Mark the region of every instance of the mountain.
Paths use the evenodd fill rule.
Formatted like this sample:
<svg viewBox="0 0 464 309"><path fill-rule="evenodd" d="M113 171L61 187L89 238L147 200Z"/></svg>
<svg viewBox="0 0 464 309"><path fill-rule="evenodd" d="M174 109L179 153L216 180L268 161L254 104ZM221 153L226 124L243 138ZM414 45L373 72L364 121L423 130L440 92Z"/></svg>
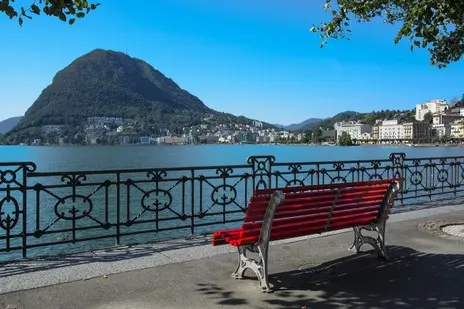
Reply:
<svg viewBox="0 0 464 309"><path fill-rule="evenodd" d="M302 131L310 129L316 125L324 119L318 118L310 118L300 123L295 123L285 126L277 126L281 128L282 128L286 130L293 131Z"/></svg>
<svg viewBox="0 0 464 309"><path fill-rule="evenodd" d="M105 116L110 117L121 117L143 125L138 133L143 134L148 134L166 129L173 131L178 131L185 127L200 124L205 118L215 121L244 122L251 123L250 119L235 116L215 111L206 106L200 99L181 88L173 81L144 61L115 51L96 49L76 59L70 64L56 74L49 86L45 88L25 114L14 133L23 132L39 132L42 125L66 125L72 128L83 126L86 122L88 117Z"/></svg>
<svg viewBox="0 0 464 309"><path fill-rule="evenodd" d="M333 129L335 123L339 122L354 121L360 121L367 124L374 125L377 120L387 120L396 119L402 122L410 122L415 121L415 109L410 110L387 110L375 111L367 113L362 113L354 111L347 111L339 113L329 118L323 120L317 124L320 127L327 129Z"/></svg>
<svg viewBox="0 0 464 309"><path fill-rule="evenodd" d="M290 131L302 131L310 129L316 125L324 119L321 118L310 118L300 123L295 123L288 125L274 124L272 125L278 128Z"/></svg>
<svg viewBox="0 0 464 309"><path fill-rule="evenodd" d="M11 131L20 121L23 117L21 116L17 116L19 117L13 117L0 121L0 134L5 134Z"/></svg>

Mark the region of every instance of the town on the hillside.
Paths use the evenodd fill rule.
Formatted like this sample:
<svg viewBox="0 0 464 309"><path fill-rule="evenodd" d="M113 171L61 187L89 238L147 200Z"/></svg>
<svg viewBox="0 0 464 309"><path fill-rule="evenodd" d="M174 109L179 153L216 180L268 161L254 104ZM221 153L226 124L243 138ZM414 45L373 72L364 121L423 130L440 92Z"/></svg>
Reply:
<svg viewBox="0 0 464 309"><path fill-rule="evenodd" d="M432 100L416 105L415 111L415 120L407 121L396 119L377 119L373 125L360 121L352 121L338 122L330 127L315 127L302 132L291 132L285 129L273 128L265 128L262 122L255 120L248 124L229 123L217 124L203 124L182 128L182 134L174 133L167 130L162 130L157 134L144 136L132 129L136 124L117 117L89 117L82 130L70 136L65 131L65 125L42 125L42 138L34 138L24 143L29 145L72 144L97 145L102 144L159 144L174 145L197 144L243 144L258 143L317 144L330 145L339 144L343 145L380 144L422 144L427 143L454 144L461 143L461 138L464 142L464 108L449 104L444 100Z"/></svg>

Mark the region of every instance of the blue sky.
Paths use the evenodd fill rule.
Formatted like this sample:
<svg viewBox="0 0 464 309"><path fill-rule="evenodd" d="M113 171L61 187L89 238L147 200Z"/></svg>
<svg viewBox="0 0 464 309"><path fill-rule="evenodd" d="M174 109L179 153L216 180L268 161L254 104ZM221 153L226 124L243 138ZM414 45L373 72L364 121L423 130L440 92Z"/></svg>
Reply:
<svg viewBox="0 0 464 309"><path fill-rule="evenodd" d="M418 103L430 99L461 97L463 91L460 73L464 70L464 62L452 64L442 71L429 65L429 55L423 49L410 52L407 39L396 46L393 42L396 27L379 22L353 25L352 41L331 41L327 47L320 49L318 35L308 32L311 26L330 17L322 8L324 0L249 1L243 0L153 0L147 1L99 0L103 4L88 16L71 26L48 17L35 17L32 21L26 20L22 28L4 16L0 16L2 39L0 75L0 119L22 115L51 81L55 74L79 56L97 48L126 51L132 56L145 60L214 109L275 123L288 124L314 117L326 117L345 110L368 111L384 109L411 109Z"/></svg>

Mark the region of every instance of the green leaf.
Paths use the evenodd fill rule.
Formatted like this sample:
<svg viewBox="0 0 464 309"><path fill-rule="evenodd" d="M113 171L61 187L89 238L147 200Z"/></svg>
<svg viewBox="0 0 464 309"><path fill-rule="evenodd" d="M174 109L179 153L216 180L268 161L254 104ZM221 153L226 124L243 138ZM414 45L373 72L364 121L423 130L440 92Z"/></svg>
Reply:
<svg viewBox="0 0 464 309"><path fill-rule="evenodd" d="M69 20L69 24L72 25L75 23L76 19L74 18L73 18Z"/></svg>
<svg viewBox="0 0 464 309"><path fill-rule="evenodd" d="M77 18L81 18L85 17L85 13L81 12L77 13L76 16Z"/></svg>
<svg viewBox="0 0 464 309"><path fill-rule="evenodd" d="M34 4L32 4L31 7L31 11L36 14L38 15L40 14L40 10L38 6Z"/></svg>
<svg viewBox="0 0 464 309"><path fill-rule="evenodd" d="M66 21L66 15L62 12L60 12L58 16L60 20L65 21Z"/></svg>

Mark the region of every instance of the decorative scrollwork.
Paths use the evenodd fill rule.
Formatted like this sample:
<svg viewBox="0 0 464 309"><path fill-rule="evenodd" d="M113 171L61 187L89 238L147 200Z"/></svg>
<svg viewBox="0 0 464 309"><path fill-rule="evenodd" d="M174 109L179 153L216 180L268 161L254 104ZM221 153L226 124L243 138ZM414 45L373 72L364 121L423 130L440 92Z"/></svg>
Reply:
<svg viewBox="0 0 464 309"><path fill-rule="evenodd" d="M447 181L448 177L448 171L445 169L441 169L440 171L439 169L437 176L437 180L441 183L443 183Z"/></svg>
<svg viewBox="0 0 464 309"><path fill-rule="evenodd" d="M292 172L292 173L296 173L300 172L302 168L301 164L290 164L288 168L288 170Z"/></svg>
<svg viewBox="0 0 464 309"><path fill-rule="evenodd" d="M18 201L13 197L11 197L7 192L7 196L0 200L0 227L5 230L10 230L14 228L18 222L19 218L19 213L20 213ZM6 211L12 207L12 211Z"/></svg>
<svg viewBox="0 0 464 309"><path fill-rule="evenodd" d="M232 172L233 174L233 169L228 167L221 167L216 170L216 174L224 178L229 177Z"/></svg>
<svg viewBox="0 0 464 309"><path fill-rule="evenodd" d="M416 167L420 166L421 162L421 160L419 159L416 159L412 160L412 166ZM427 166L427 164L424 165Z"/></svg>
<svg viewBox="0 0 464 309"><path fill-rule="evenodd" d="M61 182L64 182L69 185L78 185L82 184L82 182L87 180L87 176L83 174L77 175L78 174L74 174L70 175L63 175L61 178Z"/></svg>
<svg viewBox="0 0 464 309"><path fill-rule="evenodd" d="M75 194L77 195L69 195L61 199L55 204L54 211L57 217L61 219L68 220L81 219L89 215L93 208L93 204L91 200L86 196ZM69 201L71 201L69 206L65 204Z"/></svg>
<svg viewBox="0 0 464 309"><path fill-rule="evenodd" d="M390 160L392 161L393 165L397 166L401 166L403 164L405 157L406 159L406 154L404 153L391 153L389 157Z"/></svg>
<svg viewBox="0 0 464 309"><path fill-rule="evenodd" d="M171 193L165 190L159 189L155 189L145 193L142 198L141 203L142 207L147 210L153 212L157 211L161 211L168 208L171 204L172 202L172 197ZM152 196L153 200L152 198L151 203L149 200Z"/></svg>
<svg viewBox="0 0 464 309"><path fill-rule="evenodd" d="M333 167L336 171L340 171L344 169L344 163L342 162L335 162L334 164L333 162Z"/></svg>
<svg viewBox="0 0 464 309"><path fill-rule="evenodd" d="M410 179L411 184L416 186L422 183L422 179L423 177L421 172L416 171L411 174Z"/></svg>
<svg viewBox="0 0 464 309"><path fill-rule="evenodd" d="M255 186L255 190L266 189L268 188L267 182L263 179L257 181Z"/></svg>
<svg viewBox="0 0 464 309"><path fill-rule="evenodd" d="M346 178L345 178L341 176L335 176L337 177L333 177L331 180L331 184L341 183L345 183L347 182Z"/></svg>
<svg viewBox="0 0 464 309"><path fill-rule="evenodd" d="M251 165L252 165L253 170L255 173L258 172L265 172L267 173L271 171L271 167L275 161L275 157L273 156L252 156L247 159L247 163Z"/></svg>
<svg viewBox="0 0 464 309"><path fill-rule="evenodd" d="M230 185L226 184L214 188L211 194L211 200L212 200L214 204L227 205L232 203L236 200L237 196L237 192L236 188Z"/></svg>
<svg viewBox="0 0 464 309"><path fill-rule="evenodd" d="M380 161L378 160L375 160L371 161L371 167L376 169L380 167L382 165Z"/></svg>
<svg viewBox="0 0 464 309"><path fill-rule="evenodd" d="M37 167L35 163L31 162L28 162L22 165L22 166L26 172L32 172L36 171Z"/></svg>
<svg viewBox="0 0 464 309"><path fill-rule="evenodd" d="M370 175L369 180L381 180L384 178L379 174L372 174L374 175Z"/></svg>
<svg viewBox="0 0 464 309"><path fill-rule="evenodd" d="M4 183L6 184L10 184L16 181L16 173L12 170L6 170L4 171L0 171L0 184Z"/></svg>
<svg viewBox="0 0 464 309"><path fill-rule="evenodd" d="M151 180L154 181L160 181L164 179L167 175L167 173L165 171L161 170L154 170L156 171L151 171L147 173L147 177L150 178L151 176Z"/></svg>
<svg viewBox="0 0 464 309"><path fill-rule="evenodd" d="M250 156L247 160L247 162L248 164L252 164L256 162L259 162L259 160L264 161L269 161L270 164L273 164L275 161L275 157L270 155L271 156Z"/></svg>
<svg viewBox="0 0 464 309"><path fill-rule="evenodd" d="M304 186L305 184L304 182L298 179L292 179L294 180L290 180L286 182L286 187L297 186Z"/></svg>

